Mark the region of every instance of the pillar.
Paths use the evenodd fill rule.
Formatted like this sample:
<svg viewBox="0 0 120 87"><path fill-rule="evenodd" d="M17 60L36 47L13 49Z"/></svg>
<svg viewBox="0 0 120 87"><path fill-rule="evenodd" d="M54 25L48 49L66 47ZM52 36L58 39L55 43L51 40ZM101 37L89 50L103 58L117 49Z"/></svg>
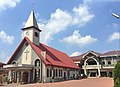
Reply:
<svg viewBox="0 0 120 87"><path fill-rule="evenodd" d="M19 71L15 72L17 73L17 83L19 83L20 79L20 72Z"/></svg>
<svg viewBox="0 0 120 87"><path fill-rule="evenodd" d="M32 79L34 83L35 81L35 68L34 66L33 73L33 79Z"/></svg>
<svg viewBox="0 0 120 87"><path fill-rule="evenodd" d="M31 73L29 69L28 74L28 83L30 83L30 77Z"/></svg>
<svg viewBox="0 0 120 87"><path fill-rule="evenodd" d="M102 76L101 75L100 70L100 65L98 63L98 77Z"/></svg>
<svg viewBox="0 0 120 87"><path fill-rule="evenodd" d="M86 68L84 70L84 74L87 75Z"/></svg>
<svg viewBox="0 0 120 87"><path fill-rule="evenodd" d="M8 73L8 79L11 83L12 77L12 73L11 69Z"/></svg>
<svg viewBox="0 0 120 87"><path fill-rule="evenodd" d="M21 71L21 73L20 78L21 76L20 82L23 83L23 72L25 71Z"/></svg>

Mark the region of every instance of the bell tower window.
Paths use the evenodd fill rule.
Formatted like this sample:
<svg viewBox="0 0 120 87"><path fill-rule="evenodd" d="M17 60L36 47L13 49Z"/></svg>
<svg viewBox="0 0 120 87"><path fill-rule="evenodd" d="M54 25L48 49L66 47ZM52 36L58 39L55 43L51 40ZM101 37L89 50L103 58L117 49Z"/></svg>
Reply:
<svg viewBox="0 0 120 87"><path fill-rule="evenodd" d="M36 32L34 33L36 37L38 37L38 33Z"/></svg>

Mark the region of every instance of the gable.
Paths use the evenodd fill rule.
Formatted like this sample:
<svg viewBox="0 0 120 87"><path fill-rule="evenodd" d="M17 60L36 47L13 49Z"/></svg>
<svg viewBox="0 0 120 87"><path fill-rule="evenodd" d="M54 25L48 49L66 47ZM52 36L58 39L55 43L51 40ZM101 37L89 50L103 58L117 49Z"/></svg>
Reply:
<svg viewBox="0 0 120 87"><path fill-rule="evenodd" d="M86 58L84 59L91 57L92 57L96 58L100 56L101 54L93 51L89 51L83 55L82 58Z"/></svg>

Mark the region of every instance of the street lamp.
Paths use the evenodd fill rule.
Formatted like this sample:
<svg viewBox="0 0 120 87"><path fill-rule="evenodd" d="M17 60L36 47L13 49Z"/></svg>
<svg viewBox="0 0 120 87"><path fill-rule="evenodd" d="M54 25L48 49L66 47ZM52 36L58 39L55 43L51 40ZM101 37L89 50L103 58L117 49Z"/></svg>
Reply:
<svg viewBox="0 0 120 87"><path fill-rule="evenodd" d="M120 16L115 13L112 13L112 16L117 17L115 18L120 19Z"/></svg>
<svg viewBox="0 0 120 87"><path fill-rule="evenodd" d="M115 18L120 19L120 16L118 14L114 13L112 13L112 16L117 17ZM116 52L116 57L120 58L119 57L119 53L117 52ZM120 31L119 32L120 34ZM120 42L119 41L119 43L120 43Z"/></svg>

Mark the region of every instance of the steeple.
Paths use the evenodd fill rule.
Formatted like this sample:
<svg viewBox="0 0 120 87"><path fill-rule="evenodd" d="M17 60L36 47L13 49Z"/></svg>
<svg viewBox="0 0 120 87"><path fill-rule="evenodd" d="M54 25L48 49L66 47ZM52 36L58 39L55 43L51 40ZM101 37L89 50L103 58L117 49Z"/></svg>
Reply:
<svg viewBox="0 0 120 87"><path fill-rule="evenodd" d="M39 29L37 22L35 17L34 10L32 10L28 19L23 29L25 29L30 27L34 27L38 29Z"/></svg>
<svg viewBox="0 0 120 87"><path fill-rule="evenodd" d="M23 29L22 28L23 31L22 38L27 37L31 40L30 41L37 45L39 45L39 41L40 35L41 30L39 28L37 24L36 18L35 17L34 10L32 10L29 17L28 18L28 19Z"/></svg>

